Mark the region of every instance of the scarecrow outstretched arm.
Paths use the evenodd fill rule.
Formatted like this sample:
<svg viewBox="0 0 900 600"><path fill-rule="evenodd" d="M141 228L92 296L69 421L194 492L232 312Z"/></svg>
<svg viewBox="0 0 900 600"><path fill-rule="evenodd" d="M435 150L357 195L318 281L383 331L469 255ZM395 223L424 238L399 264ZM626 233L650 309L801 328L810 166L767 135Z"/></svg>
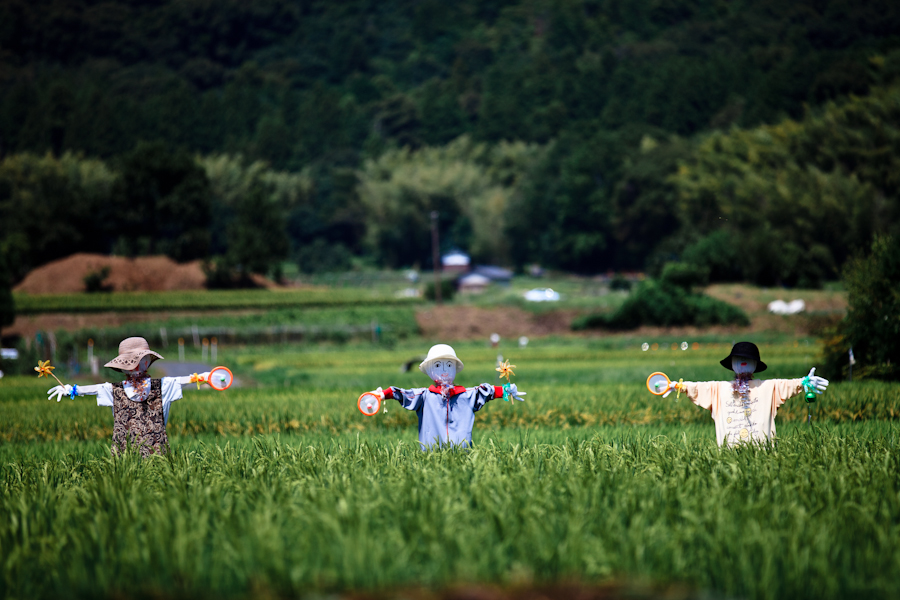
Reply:
<svg viewBox="0 0 900 600"><path fill-rule="evenodd" d="M210 372L203 373L177 377L173 378L181 385L186 385L192 383L203 383L208 382L208 379Z"/></svg>
<svg viewBox="0 0 900 600"><path fill-rule="evenodd" d="M47 391L48 399L55 398L59 402L65 395L74 398L74 396L96 395L100 393L104 386L110 386L109 382L103 384L87 385L83 386L75 385L58 385Z"/></svg>
<svg viewBox="0 0 900 600"><path fill-rule="evenodd" d="M663 396L666 397L672 391L685 394L693 403L705 409L710 410L717 399L719 382L701 382L679 381L671 381L669 384L669 391Z"/></svg>
<svg viewBox="0 0 900 600"><path fill-rule="evenodd" d="M394 386L389 386L383 389L379 388L371 393L383 399L396 399L406 410L415 411L421 407L425 393L428 388L422 388L404 389Z"/></svg>

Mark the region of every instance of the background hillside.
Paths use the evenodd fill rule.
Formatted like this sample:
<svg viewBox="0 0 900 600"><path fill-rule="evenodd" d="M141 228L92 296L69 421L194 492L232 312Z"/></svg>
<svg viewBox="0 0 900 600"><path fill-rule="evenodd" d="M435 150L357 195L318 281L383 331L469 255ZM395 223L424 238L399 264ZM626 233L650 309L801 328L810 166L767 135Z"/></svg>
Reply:
<svg viewBox="0 0 900 600"><path fill-rule="evenodd" d="M846 257L897 225L896 161L900 112L894 81L900 70L900 7L886 0L857 3L848 0L699 2L690 0L603 1L389 2L30 1L9 0L0 6L0 210L4 256L15 281L35 266L76 251L169 255L179 261L215 257L220 273L271 272L284 257L296 260L304 271L335 270L365 263L396 267L429 263L428 212L440 210L443 245L469 249L477 260L523 265L532 262L578 272L659 268L666 260L688 259L708 268L713 278L808 286L836 276ZM747 266L728 252L736 246L751 260Z"/></svg>

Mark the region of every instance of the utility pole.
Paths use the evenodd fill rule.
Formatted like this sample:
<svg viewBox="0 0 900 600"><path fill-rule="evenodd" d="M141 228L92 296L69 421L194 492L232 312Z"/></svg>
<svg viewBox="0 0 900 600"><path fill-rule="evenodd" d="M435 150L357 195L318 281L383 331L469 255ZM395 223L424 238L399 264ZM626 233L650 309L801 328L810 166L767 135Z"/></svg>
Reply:
<svg viewBox="0 0 900 600"><path fill-rule="evenodd" d="M441 305L442 303L440 272L440 257L439 244L438 221L439 212L433 210L430 214L431 222L432 244L433 266L434 275L435 295L436 304Z"/></svg>

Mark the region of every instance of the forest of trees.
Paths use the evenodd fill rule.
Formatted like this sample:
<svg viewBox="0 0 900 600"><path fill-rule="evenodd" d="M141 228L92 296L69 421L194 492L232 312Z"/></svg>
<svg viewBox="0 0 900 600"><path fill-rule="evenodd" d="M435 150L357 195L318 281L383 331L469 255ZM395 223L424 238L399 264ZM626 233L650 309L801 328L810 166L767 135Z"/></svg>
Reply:
<svg viewBox="0 0 900 600"><path fill-rule="evenodd" d="M36 265L73 252L165 253L179 260L213 257L217 269L266 272L288 257L306 270L347 268L358 261L393 267L428 263L427 213L440 211L444 245L467 249L480 261L522 266L529 263L584 273L629 269L659 272L666 261L681 260L702 265L714 280L743 279L765 284L813 285L838 276L842 264L878 233L895 233L900 222L897 158L900 152L900 4L887 0L711 1L688 0L302 1L115 0L8 0L0 5L0 260L15 281Z"/></svg>

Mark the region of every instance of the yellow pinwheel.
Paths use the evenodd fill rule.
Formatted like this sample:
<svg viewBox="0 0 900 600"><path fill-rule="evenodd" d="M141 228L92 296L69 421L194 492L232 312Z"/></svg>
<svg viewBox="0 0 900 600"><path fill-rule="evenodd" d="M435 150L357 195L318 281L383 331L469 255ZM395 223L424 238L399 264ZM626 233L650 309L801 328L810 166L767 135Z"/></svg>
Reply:
<svg viewBox="0 0 900 600"><path fill-rule="evenodd" d="M38 360L38 366L34 367L34 369L38 374L38 378L45 376L52 376L61 386L65 385L51 372L56 368L51 366L49 360L43 361Z"/></svg>

